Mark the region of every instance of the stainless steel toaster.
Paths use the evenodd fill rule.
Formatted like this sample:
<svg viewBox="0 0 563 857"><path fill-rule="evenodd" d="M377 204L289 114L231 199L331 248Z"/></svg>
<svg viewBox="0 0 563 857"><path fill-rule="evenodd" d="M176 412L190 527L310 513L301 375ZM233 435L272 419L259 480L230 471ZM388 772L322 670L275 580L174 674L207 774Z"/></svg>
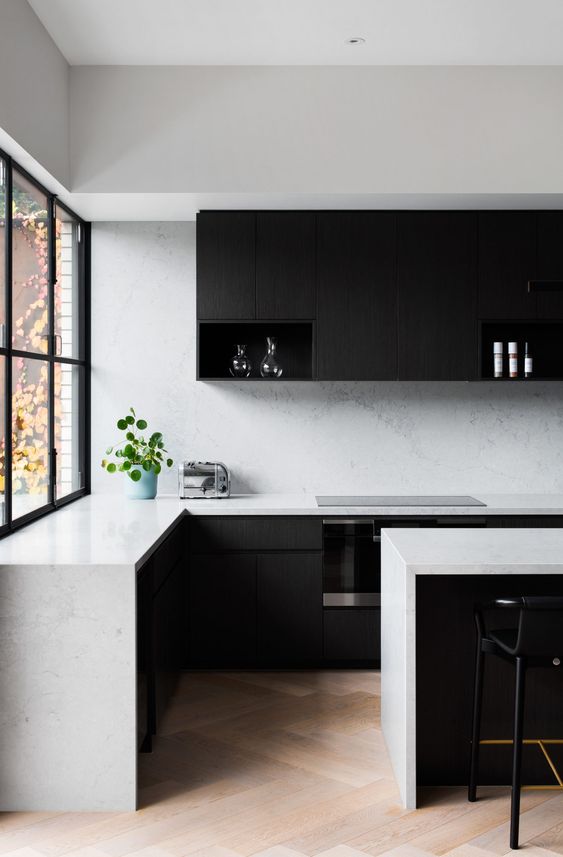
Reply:
<svg viewBox="0 0 563 857"><path fill-rule="evenodd" d="M183 499L210 498L221 498L230 496L231 483L230 473L226 466L219 462L205 462L185 461L179 464L179 496Z"/></svg>

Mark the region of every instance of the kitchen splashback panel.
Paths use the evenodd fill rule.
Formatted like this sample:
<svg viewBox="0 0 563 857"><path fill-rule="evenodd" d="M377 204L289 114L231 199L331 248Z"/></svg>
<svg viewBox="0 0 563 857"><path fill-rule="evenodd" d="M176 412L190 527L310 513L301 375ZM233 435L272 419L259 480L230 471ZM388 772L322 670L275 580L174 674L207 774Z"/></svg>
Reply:
<svg viewBox="0 0 563 857"><path fill-rule="evenodd" d="M233 472L233 493L268 492L328 494L466 494L563 493L563 383L457 382L325 382L292 384L284 381L196 382L195 223L175 222L99 223L92 224L92 475L94 491L123 492L122 480L103 471L98 463L115 434L115 420L130 403L163 434L173 459L223 460ZM175 468L159 476L159 493L177 494Z"/></svg>

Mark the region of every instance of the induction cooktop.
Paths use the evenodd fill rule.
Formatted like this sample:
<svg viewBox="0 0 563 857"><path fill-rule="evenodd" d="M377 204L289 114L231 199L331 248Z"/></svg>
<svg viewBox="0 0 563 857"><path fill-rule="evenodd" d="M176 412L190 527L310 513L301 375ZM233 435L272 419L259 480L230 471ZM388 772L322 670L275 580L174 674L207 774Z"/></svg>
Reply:
<svg viewBox="0 0 563 857"><path fill-rule="evenodd" d="M317 496L316 500L319 507L330 506L341 506L352 507L356 506L369 507L383 506L387 507L416 506L420 507L425 506L435 507L442 506L448 507L459 506L486 506L486 504L471 496L443 495L423 495L419 496L393 495L378 495L376 496Z"/></svg>

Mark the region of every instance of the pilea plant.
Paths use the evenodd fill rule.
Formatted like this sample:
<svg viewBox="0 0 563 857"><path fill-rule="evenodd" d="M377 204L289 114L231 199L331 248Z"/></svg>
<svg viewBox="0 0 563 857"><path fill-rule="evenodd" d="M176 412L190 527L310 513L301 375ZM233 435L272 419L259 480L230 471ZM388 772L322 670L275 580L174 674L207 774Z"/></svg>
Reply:
<svg viewBox="0 0 563 857"><path fill-rule="evenodd" d="M142 476L142 470L148 472L153 471L157 476L164 465L170 468L173 464L173 459L165 458L166 452L161 432L153 432L147 440L142 433L147 429L147 422L143 419L137 419L135 411L131 406L129 415L117 420L117 429L126 432L125 438L114 446L106 448L106 455L113 455L118 459L117 463L106 458L102 460L101 465L108 473L125 472L134 482L138 482Z"/></svg>

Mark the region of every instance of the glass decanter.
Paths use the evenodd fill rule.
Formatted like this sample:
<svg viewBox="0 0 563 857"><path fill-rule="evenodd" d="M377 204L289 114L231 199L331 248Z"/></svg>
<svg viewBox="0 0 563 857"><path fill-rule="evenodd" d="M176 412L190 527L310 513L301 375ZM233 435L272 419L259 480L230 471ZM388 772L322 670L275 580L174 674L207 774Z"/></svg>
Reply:
<svg viewBox="0 0 563 857"><path fill-rule="evenodd" d="M277 339L274 337L267 337L267 342L268 350L261 363L260 368L261 376L265 378L280 378L282 374L283 369L277 357Z"/></svg>
<svg viewBox="0 0 563 857"><path fill-rule="evenodd" d="M242 378L248 377L250 375L252 368L252 364L246 353L247 346L244 344L236 344L237 354L234 355L231 360L229 369L230 373L233 377Z"/></svg>

